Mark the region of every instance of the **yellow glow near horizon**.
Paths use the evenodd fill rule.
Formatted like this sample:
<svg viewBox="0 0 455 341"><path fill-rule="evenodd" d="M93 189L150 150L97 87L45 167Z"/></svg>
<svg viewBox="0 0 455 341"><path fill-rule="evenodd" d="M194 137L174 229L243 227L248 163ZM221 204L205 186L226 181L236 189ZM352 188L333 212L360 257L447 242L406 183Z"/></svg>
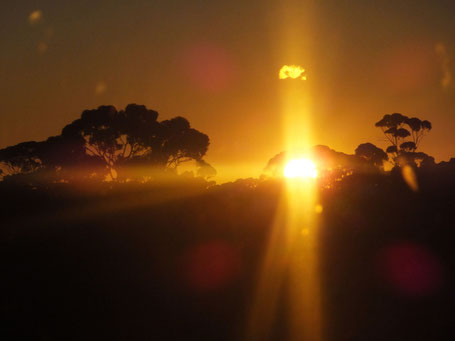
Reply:
<svg viewBox="0 0 455 341"><path fill-rule="evenodd" d="M306 70L299 66L293 65L284 65L280 70L279 74L279 78L282 79L288 79L286 78L296 79L300 78L301 80L305 80L308 78L304 75L305 71Z"/></svg>
<svg viewBox="0 0 455 341"><path fill-rule="evenodd" d="M312 178L313 179L317 178L318 172L315 163L311 160L303 158L298 159L292 159L287 162L284 168L284 176L291 179L296 178L308 179Z"/></svg>

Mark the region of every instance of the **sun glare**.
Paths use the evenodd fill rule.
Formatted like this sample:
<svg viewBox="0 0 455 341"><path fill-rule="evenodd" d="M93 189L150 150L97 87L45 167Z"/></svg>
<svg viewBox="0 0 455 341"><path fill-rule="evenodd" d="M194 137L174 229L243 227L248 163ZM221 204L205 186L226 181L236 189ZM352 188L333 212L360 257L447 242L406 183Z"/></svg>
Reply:
<svg viewBox="0 0 455 341"><path fill-rule="evenodd" d="M284 176L287 178L316 178L318 174L316 166L314 162L308 159L302 159L293 159L288 161L284 168Z"/></svg>
<svg viewBox="0 0 455 341"><path fill-rule="evenodd" d="M285 79L289 78L294 79L306 80L308 78L304 75L305 71L306 70L299 66L293 65L284 65L280 70L279 74L279 78L281 79Z"/></svg>

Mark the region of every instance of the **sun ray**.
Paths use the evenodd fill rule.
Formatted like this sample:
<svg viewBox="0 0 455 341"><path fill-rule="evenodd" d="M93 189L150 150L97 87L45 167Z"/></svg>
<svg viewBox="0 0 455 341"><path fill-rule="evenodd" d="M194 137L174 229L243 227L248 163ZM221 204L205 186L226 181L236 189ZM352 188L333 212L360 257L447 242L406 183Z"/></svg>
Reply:
<svg viewBox="0 0 455 341"><path fill-rule="evenodd" d="M321 298L318 265L318 226L317 169L313 161L306 158L290 159L284 168L285 181L281 199L271 231L258 278L247 339L252 340L269 339L277 320L278 310L285 290L288 321L286 334L290 340L322 341L322 319ZM311 82L289 82L286 78L302 79L304 67L292 68L288 66L283 72L280 82L283 124L286 150L291 154L301 153L309 150L312 144ZM286 62L304 63L311 60L311 52L303 48L310 41L303 42L308 33L302 35L302 29L306 27L310 31L312 15L312 1L307 2L304 7L296 0L281 1L280 10L282 14L281 35L278 44L278 58Z"/></svg>

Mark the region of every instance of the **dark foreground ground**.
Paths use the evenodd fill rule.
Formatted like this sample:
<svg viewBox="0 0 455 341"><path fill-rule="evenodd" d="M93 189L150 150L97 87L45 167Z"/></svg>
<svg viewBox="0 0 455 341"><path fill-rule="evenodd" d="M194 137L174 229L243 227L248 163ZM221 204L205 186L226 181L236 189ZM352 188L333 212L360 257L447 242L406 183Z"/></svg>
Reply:
<svg viewBox="0 0 455 341"><path fill-rule="evenodd" d="M282 184L270 181L244 180L206 190L203 182L191 181L174 185L100 185L83 188L61 184L41 189L1 185L0 304L1 340L243 340L259 268L279 200ZM454 173L419 174L420 188L418 192L411 191L398 175L351 176L330 189L321 190L320 199L323 209L319 237L325 340L455 340L455 198ZM270 339L282 340L286 339L286 304L281 304Z"/></svg>

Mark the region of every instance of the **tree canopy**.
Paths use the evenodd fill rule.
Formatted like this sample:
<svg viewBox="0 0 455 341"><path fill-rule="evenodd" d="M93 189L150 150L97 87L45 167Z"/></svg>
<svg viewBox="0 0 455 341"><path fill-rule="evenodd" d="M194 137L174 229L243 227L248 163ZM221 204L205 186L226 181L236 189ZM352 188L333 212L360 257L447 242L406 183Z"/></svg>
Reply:
<svg viewBox="0 0 455 341"><path fill-rule="evenodd" d="M387 161L388 157L386 152L385 152L380 148L377 147L371 143L363 143L358 146L355 151L355 155L359 158L366 160L367 162L376 167L382 169L384 161Z"/></svg>
<svg viewBox="0 0 455 341"><path fill-rule="evenodd" d="M91 177L110 178L114 180L141 179L152 176L155 172L174 171L183 162L194 160L198 166L198 173L204 176L213 176L214 170L203 158L208 149L209 139L207 135L191 127L189 121L181 116L158 122L158 112L146 108L144 105L130 104L125 109L119 111L113 106L101 106L97 109L85 110L80 117L63 128L61 135L51 137L41 142L26 142L0 150L0 162L6 175L43 174L51 174L53 179L59 181L69 181L77 175L84 178Z"/></svg>
<svg viewBox="0 0 455 341"><path fill-rule="evenodd" d="M409 163L414 164L423 160L428 156L422 152L418 153L416 152L424 136L428 134L432 128L431 122L414 117L408 118L410 117L397 113L383 115L382 119L376 122L375 126L380 128L383 132L386 138L391 144L387 147L386 151L390 156L390 161L395 165L407 164Z"/></svg>

